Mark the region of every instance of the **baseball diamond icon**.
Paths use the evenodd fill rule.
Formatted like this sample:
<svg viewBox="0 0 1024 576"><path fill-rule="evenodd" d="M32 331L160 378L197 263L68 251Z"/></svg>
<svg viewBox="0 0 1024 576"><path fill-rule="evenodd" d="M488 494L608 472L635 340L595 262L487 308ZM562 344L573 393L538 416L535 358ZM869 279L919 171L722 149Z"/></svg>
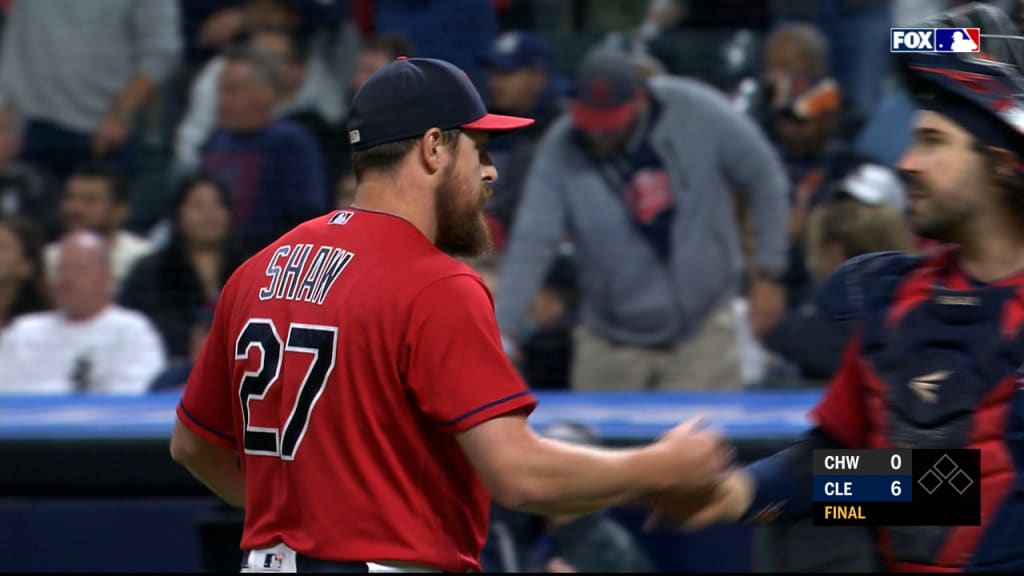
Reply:
<svg viewBox="0 0 1024 576"><path fill-rule="evenodd" d="M944 484L948 483L961 496L975 481L957 465L955 461L945 453L917 482L930 496Z"/></svg>

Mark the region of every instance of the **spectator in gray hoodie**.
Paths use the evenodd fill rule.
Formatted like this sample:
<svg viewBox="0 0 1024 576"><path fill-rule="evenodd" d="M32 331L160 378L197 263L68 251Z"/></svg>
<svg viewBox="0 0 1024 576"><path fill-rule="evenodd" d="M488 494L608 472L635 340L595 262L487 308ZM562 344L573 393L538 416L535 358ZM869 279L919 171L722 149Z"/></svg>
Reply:
<svg viewBox="0 0 1024 576"><path fill-rule="evenodd" d="M574 242L580 279L580 326L576 329L572 386L577 389L732 388L741 386L735 301L746 290L755 334L765 334L784 312L785 292L777 280L785 261L788 181L778 155L754 123L731 108L727 100L712 88L688 79L663 76L644 78L626 54L599 48L586 55L577 80L577 93L570 110L555 122L540 142L510 236L502 268L496 312L508 350L514 355L529 305L565 235ZM755 252L746 287L733 193L753 219Z"/></svg>

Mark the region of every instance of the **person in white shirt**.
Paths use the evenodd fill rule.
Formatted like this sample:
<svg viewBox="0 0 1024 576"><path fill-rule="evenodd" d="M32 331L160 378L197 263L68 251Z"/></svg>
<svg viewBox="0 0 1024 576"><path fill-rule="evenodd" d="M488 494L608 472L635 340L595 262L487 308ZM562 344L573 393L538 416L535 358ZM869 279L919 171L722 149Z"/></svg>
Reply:
<svg viewBox="0 0 1024 576"><path fill-rule="evenodd" d="M116 306L112 300L114 281L109 248L103 237L93 232L81 231L69 234L60 243L54 290L57 310L22 315L7 329L0 343L0 394L63 394L81 392L123 394L140 394L146 392L152 379L164 369L166 363L164 347L156 330L143 314Z"/></svg>
<svg viewBox="0 0 1024 576"><path fill-rule="evenodd" d="M130 206L128 185L124 177L111 167L102 163L89 163L77 167L67 179L60 206L64 234L81 230L90 230L102 235L109 246L115 281L119 287L137 260L151 252L150 241L121 228L129 215ZM58 242L52 242L45 248L45 259L47 276L52 282L57 264Z"/></svg>

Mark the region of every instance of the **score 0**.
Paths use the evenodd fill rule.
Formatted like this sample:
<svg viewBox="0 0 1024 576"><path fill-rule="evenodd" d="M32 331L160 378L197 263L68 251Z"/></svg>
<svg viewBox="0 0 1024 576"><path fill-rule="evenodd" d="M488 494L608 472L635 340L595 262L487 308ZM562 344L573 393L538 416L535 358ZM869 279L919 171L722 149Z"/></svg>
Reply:
<svg viewBox="0 0 1024 576"><path fill-rule="evenodd" d="M889 461L891 470L894 472L900 472L903 464L903 457L899 452L895 452L890 455ZM890 492L892 496L897 497L901 496L902 492L902 480L896 479L890 484Z"/></svg>

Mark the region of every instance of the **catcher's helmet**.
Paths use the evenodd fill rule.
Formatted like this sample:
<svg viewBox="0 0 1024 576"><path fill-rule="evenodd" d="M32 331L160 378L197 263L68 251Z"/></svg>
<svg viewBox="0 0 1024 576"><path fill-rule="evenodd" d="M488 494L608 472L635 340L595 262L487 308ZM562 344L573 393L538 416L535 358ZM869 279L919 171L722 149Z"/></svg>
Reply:
<svg viewBox="0 0 1024 576"><path fill-rule="evenodd" d="M1004 133L1003 140L1018 152L1024 152L1024 47L1024 42L1013 19L1000 8L990 4L971 3L940 14L919 24L924 27L981 27L981 54L917 52L894 54L901 79L919 105L927 106L930 100L939 98L966 106L998 123Z"/></svg>
<svg viewBox="0 0 1024 576"><path fill-rule="evenodd" d="M921 53L911 53L904 58L904 72L906 84L916 100L920 101L935 97L951 97L978 108L1001 122L1020 143L1024 143L1024 77L1012 66L982 58L951 54Z"/></svg>
<svg viewBox="0 0 1024 576"><path fill-rule="evenodd" d="M987 58L1012 65L1020 71L1024 71L1024 42L1020 38L1020 24L1024 16L1024 0L1001 0L985 2L971 2L939 13L913 26L924 28L979 28L982 34L980 46L980 50Z"/></svg>

